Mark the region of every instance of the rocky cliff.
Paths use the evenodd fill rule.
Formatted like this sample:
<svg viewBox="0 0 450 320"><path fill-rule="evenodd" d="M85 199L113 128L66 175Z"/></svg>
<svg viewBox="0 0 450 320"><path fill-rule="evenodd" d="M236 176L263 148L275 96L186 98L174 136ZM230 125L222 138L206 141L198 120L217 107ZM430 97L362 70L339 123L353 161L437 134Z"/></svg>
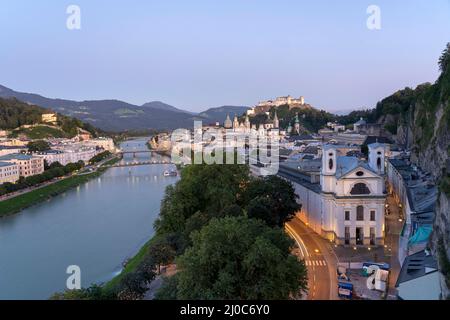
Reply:
<svg viewBox="0 0 450 320"><path fill-rule="evenodd" d="M394 140L411 151L411 161L430 173L439 186L439 196L436 208L436 217L430 245L433 252L438 259L440 269L442 273L442 286L443 298L450 297L448 288L450 283L450 208L449 204L450 190L450 130L450 43L443 53L439 63L442 73L434 84L424 84L419 86L414 90L406 88L383 100L376 108L379 113L379 120L387 130L392 132Z"/></svg>

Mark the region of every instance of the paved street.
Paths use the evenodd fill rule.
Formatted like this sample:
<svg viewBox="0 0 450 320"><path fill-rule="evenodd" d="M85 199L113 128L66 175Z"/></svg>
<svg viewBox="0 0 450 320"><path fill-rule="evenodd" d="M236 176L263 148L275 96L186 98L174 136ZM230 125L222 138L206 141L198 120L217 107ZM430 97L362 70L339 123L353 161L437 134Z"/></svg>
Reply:
<svg viewBox="0 0 450 320"><path fill-rule="evenodd" d="M295 218L286 224L286 231L296 242L299 247L299 258L304 259L308 270L308 285L309 289L307 297L308 300L333 300L338 299L337 294L337 285L336 272L337 260L329 244L325 240L321 238L311 230L298 219Z"/></svg>
<svg viewBox="0 0 450 320"><path fill-rule="evenodd" d="M389 284L390 292L391 296L396 294L395 285L397 279L400 272L401 268L398 257L398 253L399 237L401 233L403 225L403 219L404 219L401 215L401 211L393 196L388 194L386 201L388 205L390 213L389 215L386 215L386 226L385 249L385 254L390 258L391 272Z"/></svg>

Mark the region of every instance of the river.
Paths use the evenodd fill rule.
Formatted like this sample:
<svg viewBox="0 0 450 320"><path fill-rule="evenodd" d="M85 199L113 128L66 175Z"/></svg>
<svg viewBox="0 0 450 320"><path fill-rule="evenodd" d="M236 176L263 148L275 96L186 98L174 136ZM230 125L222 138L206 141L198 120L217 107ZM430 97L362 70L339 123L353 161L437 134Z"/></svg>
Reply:
<svg viewBox="0 0 450 320"><path fill-rule="evenodd" d="M174 166L170 165L146 165L132 167L110 168L101 176L50 200L27 209L18 214L0 219L0 299L48 299L54 292L64 290L68 276L65 271L69 265L80 266L82 287L86 287L93 283L100 283L109 280L120 271L124 260L134 255L145 242L154 234L153 223L159 213L160 205L166 186L177 181L178 177L164 177L162 172ZM121 148L128 151L146 150L147 137L122 142ZM126 154L122 161L129 162L135 157L139 160L150 160L150 153ZM161 155L153 154L153 159L159 159Z"/></svg>

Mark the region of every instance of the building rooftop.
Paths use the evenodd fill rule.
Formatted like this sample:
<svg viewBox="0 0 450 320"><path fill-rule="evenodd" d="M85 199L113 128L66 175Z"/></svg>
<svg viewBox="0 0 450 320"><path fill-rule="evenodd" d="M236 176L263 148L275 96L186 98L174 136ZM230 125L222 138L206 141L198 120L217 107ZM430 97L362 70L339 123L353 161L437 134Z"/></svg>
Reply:
<svg viewBox="0 0 450 320"><path fill-rule="evenodd" d="M363 118L360 118L360 120L358 120L355 124L359 125L363 125L367 123L366 122Z"/></svg>
<svg viewBox="0 0 450 320"><path fill-rule="evenodd" d="M292 135L289 137L289 141L292 142L296 141L309 140L314 140L316 139L312 136L308 134L302 134L300 135Z"/></svg>
<svg viewBox="0 0 450 320"><path fill-rule="evenodd" d="M351 156L341 156L337 157L337 163L336 178L339 178L345 175L355 169L359 167L363 167L363 168L375 173L369 166L366 161L362 161L355 157Z"/></svg>
<svg viewBox="0 0 450 320"><path fill-rule="evenodd" d="M319 147L317 146L307 146L303 151L302 153L309 154L317 155L319 151Z"/></svg>
<svg viewBox="0 0 450 320"><path fill-rule="evenodd" d="M5 167L13 165L15 165L15 164L10 162L6 162L0 161L0 167Z"/></svg>
<svg viewBox="0 0 450 320"><path fill-rule="evenodd" d="M26 149L26 147L22 146L8 146L0 145L0 150L11 150L22 149Z"/></svg>
<svg viewBox="0 0 450 320"><path fill-rule="evenodd" d="M299 170L298 164L292 162L290 163L285 162L285 163L280 164L279 168L278 175L293 182L295 182L317 193L321 193L321 188L320 183L311 183L311 174L307 172Z"/></svg>
<svg viewBox="0 0 450 320"><path fill-rule="evenodd" d="M24 154L20 154L16 153L15 154L11 154L5 155L0 157L0 161L16 160L29 160L33 158L32 156Z"/></svg>
<svg viewBox="0 0 450 320"><path fill-rule="evenodd" d="M437 263L433 256L428 252L425 249L416 253L406 257L403 264L399 275L396 284L397 288L401 283L406 282L425 275L429 273L437 271Z"/></svg>
<svg viewBox="0 0 450 320"><path fill-rule="evenodd" d="M389 138L381 136L367 136L363 143L363 145L369 145L375 143L389 144L393 144L393 143Z"/></svg>
<svg viewBox="0 0 450 320"><path fill-rule="evenodd" d="M420 213L433 212L436 204L438 193L438 189L433 181L431 176L423 172L418 168L410 163L408 159L390 159L388 160L401 176L406 187L406 191L409 205L412 211Z"/></svg>

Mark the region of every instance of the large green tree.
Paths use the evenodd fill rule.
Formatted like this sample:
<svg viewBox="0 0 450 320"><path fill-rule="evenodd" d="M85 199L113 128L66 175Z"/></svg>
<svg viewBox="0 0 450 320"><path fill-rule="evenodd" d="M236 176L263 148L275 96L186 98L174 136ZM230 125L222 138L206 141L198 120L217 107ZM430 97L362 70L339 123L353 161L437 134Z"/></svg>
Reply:
<svg viewBox="0 0 450 320"><path fill-rule="evenodd" d="M307 287L307 274L305 264L290 253L293 242L281 229L268 227L264 222L242 216L240 217L228 217L220 219L215 218L206 226L199 231L192 234L193 244L177 261L180 270L177 276L177 299L287 299L296 295Z"/></svg>
<svg viewBox="0 0 450 320"><path fill-rule="evenodd" d="M161 210L159 219L155 222L155 226L158 232L164 233L175 232L183 232L187 220L197 212L201 212L206 215L206 220L219 215L223 209L235 204L248 180L249 172L248 166L244 165L197 164L185 167L181 172L181 178L174 187L167 187L165 196L162 201Z"/></svg>
<svg viewBox="0 0 450 320"><path fill-rule="evenodd" d="M291 183L276 176L269 176L262 178L254 179L248 184L241 200L242 205L247 211L247 215L251 218L257 218L265 221L270 226L276 226L283 227L286 222L290 221L301 207L297 202L297 196Z"/></svg>
<svg viewBox="0 0 450 320"><path fill-rule="evenodd" d="M39 152L46 151L50 149L50 146L48 142L44 140L35 140L37 141L32 141L28 143L27 147L30 152Z"/></svg>

